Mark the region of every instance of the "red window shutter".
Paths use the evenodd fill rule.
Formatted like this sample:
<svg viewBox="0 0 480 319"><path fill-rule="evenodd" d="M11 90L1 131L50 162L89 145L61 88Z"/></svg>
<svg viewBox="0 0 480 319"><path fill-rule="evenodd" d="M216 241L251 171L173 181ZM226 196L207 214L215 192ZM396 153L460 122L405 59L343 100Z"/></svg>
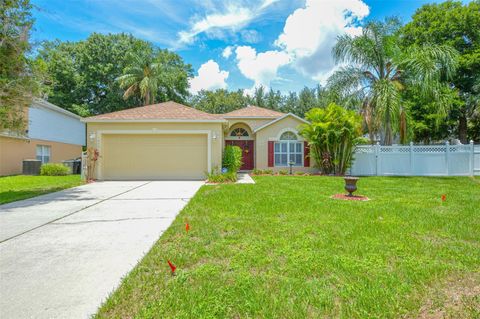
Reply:
<svg viewBox="0 0 480 319"><path fill-rule="evenodd" d="M304 167L310 167L310 155L309 157L310 149L307 141L304 141Z"/></svg>
<svg viewBox="0 0 480 319"><path fill-rule="evenodd" d="M274 141L268 141L268 167L273 167L274 165Z"/></svg>

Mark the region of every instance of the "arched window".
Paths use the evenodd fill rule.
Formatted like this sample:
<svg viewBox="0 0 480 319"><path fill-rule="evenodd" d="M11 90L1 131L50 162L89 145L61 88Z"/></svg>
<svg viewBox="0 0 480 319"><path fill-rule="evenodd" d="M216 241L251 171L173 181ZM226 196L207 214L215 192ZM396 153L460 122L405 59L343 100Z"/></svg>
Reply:
<svg viewBox="0 0 480 319"><path fill-rule="evenodd" d="M288 131L282 134L279 141L274 143L274 154L275 166L289 166L291 162L293 166L303 166L303 143L298 140L297 136L294 132Z"/></svg>
<svg viewBox="0 0 480 319"><path fill-rule="evenodd" d="M237 128L233 130L232 130L230 134L231 137L248 137L249 135L247 131L245 129L241 128Z"/></svg>
<svg viewBox="0 0 480 319"><path fill-rule="evenodd" d="M297 137L295 133L288 131L286 132L285 132L281 135L280 140L297 140Z"/></svg>

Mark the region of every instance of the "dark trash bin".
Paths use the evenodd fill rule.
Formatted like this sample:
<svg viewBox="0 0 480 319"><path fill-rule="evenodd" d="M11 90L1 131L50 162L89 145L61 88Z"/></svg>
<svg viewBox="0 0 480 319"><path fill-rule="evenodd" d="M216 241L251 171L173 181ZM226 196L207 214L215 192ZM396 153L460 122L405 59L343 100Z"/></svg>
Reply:
<svg viewBox="0 0 480 319"><path fill-rule="evenodd" d="M81 160L79 159L75 159L73 165L72 174L81 174Z"/></svg>
<svg viewBox="0 0 480 319"><path fill-rule="evenodd" d="M69 173L72 174L80 174L81 172L81 159L73 159L71 160L66 160L62 162L64 165L68 167L70 171Z"/></svg>

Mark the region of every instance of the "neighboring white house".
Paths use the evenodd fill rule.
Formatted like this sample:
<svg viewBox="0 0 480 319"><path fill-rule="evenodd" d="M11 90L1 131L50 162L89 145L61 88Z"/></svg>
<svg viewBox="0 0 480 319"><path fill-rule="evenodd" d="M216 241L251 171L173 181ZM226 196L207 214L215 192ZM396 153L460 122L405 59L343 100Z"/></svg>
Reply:
<svg viewBox="0 0 480 319"><path fill-rule="evenodd" d="M80 121L81 117L46 101L36 98L26 113L28 120L27 128L24 134L18 135L7 132L0 133L0 175L9 175L22 173L22 162L26 159L38 159L44 162L59 162L80 157L82 152L82 148L85 144L85 124Z"/></svg>

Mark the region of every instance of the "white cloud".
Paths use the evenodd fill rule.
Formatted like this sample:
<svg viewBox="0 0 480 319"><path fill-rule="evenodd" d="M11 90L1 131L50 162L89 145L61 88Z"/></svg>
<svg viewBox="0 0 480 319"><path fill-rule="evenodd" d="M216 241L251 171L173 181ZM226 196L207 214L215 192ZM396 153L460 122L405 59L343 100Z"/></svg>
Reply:
<svg viewBox="0 0 480 319"><path fill-rule="evenodd" d="M203 89L208 90L212 89L225 88L227 87L227 83L225 82L229 75L229 72L227 71L220 70L219 64L212 60L210 60L205 63L201 65L198 71L198 75L190 80L190 92L194 94Z"/></svg>
<svg viewBox="0 0 480 319"><path fill-rule="evenodd" d="M260 9L266 8L267 7L273 4L274 3L280 1L278 0L264 0L260 7Z"/></svg>
<svg viewBox="0 0 480 319"><path fill-rule="evenodd" d="M278 69L282 66L287 65L290 61L290 56L284 52L275 50L257 53L255 49L249 46L240 46L235 49L237 65L241 73L247 78L254 81L254 87L262 85L268 87L269 87L271 81L277 78Z"/></svg>
<svg viewBox="0 0 480 319"><path fill-rule="evenodd" d="M194 23L189 31L183 31L179 32L180 42L183 43L192 43L195 37L200 33L207 32L211 29L220 28L227 28L235 30L236 29L242 27L252 19L253 15L252 11L246 8L239 7L235 6L230 6L226 13L217 13L209 15L198 21Z"/></svg>
<svg viewBox="0 0 480 319"><path fill-rule="evenodd" d="M242 30L240 33L242 41L246 43L250 43L254 44L260 42L262 37L256 30Z"/></svg>
<svg viewBox="0 0 480 319"><path fill-rule="evenodd" d="M228 46L223 50L222 54L223 58L228 59L231 55L233 53L232 48L232 46Z"/></svg>
<svg viewBox="0 0 480 319"><path fill-rule="evenodd" d="M279 80L278 71L283 66L288 66L301 73L301 75L322 83L336 70L331 51L336 42L338 36L343 34L358 35L362 30L361 24L364 18L369 15L370 10L363 0L306 0L305 5L291 13L286 21L282 32L275 41L276 50L270 50L263 52L257 52L255 48L247 45L241 46L225 46L221 56L227 60L235 52L237 66L243 76L254 82L253 88L260 86L270 87L273 80ZM235 1L228 1L221 9L211 8L212 13L193 21L190 29L179 33L181 43L192 43L199 34L204 33L211 37L218 37L234 32L238 32L238 36L244 41L258 42L259 34L244 28L266 8L278 0L263 0L261 4L248 6L244 2L240 5ZM200 67L198 76L191 80L191 91L195 92L203 88L208 89L226 87L225 81L228 77L228 72L221 71L217 63L211 60Z"/></svg>
<svg viewBox="0 0 480 319"><path fill-rule="evenodd" d="M206 33L215 36L215 34L222 34L218 30L226 29L232 31L237 31L244 27L265 10L269 6L278 1L279 0L263 0L260 5L254 6L252 9L252 5L248 5L241 6L235 1L226 4L224 10L220 11L215 11L201 18L195 17L192 22L189 30L185 31L180 31L178 34L180 44L189 44L193 42L196 36L202 33Z"/></svg>
<svg viewBox="0 0 480 319"><path fill-rule="evenodd" d="M331 73L335 66L332 58L331 51L336 42L337 36L347 33L355 36L361 32L361 27L357 24L369 14L369 8L362 0L338 0L334 1L326 0L307 0L305 6L296 10L287 18L283 31L274 43L292 57L294 67L305 75L321 81L326 80L326 75Z"/></svg>

